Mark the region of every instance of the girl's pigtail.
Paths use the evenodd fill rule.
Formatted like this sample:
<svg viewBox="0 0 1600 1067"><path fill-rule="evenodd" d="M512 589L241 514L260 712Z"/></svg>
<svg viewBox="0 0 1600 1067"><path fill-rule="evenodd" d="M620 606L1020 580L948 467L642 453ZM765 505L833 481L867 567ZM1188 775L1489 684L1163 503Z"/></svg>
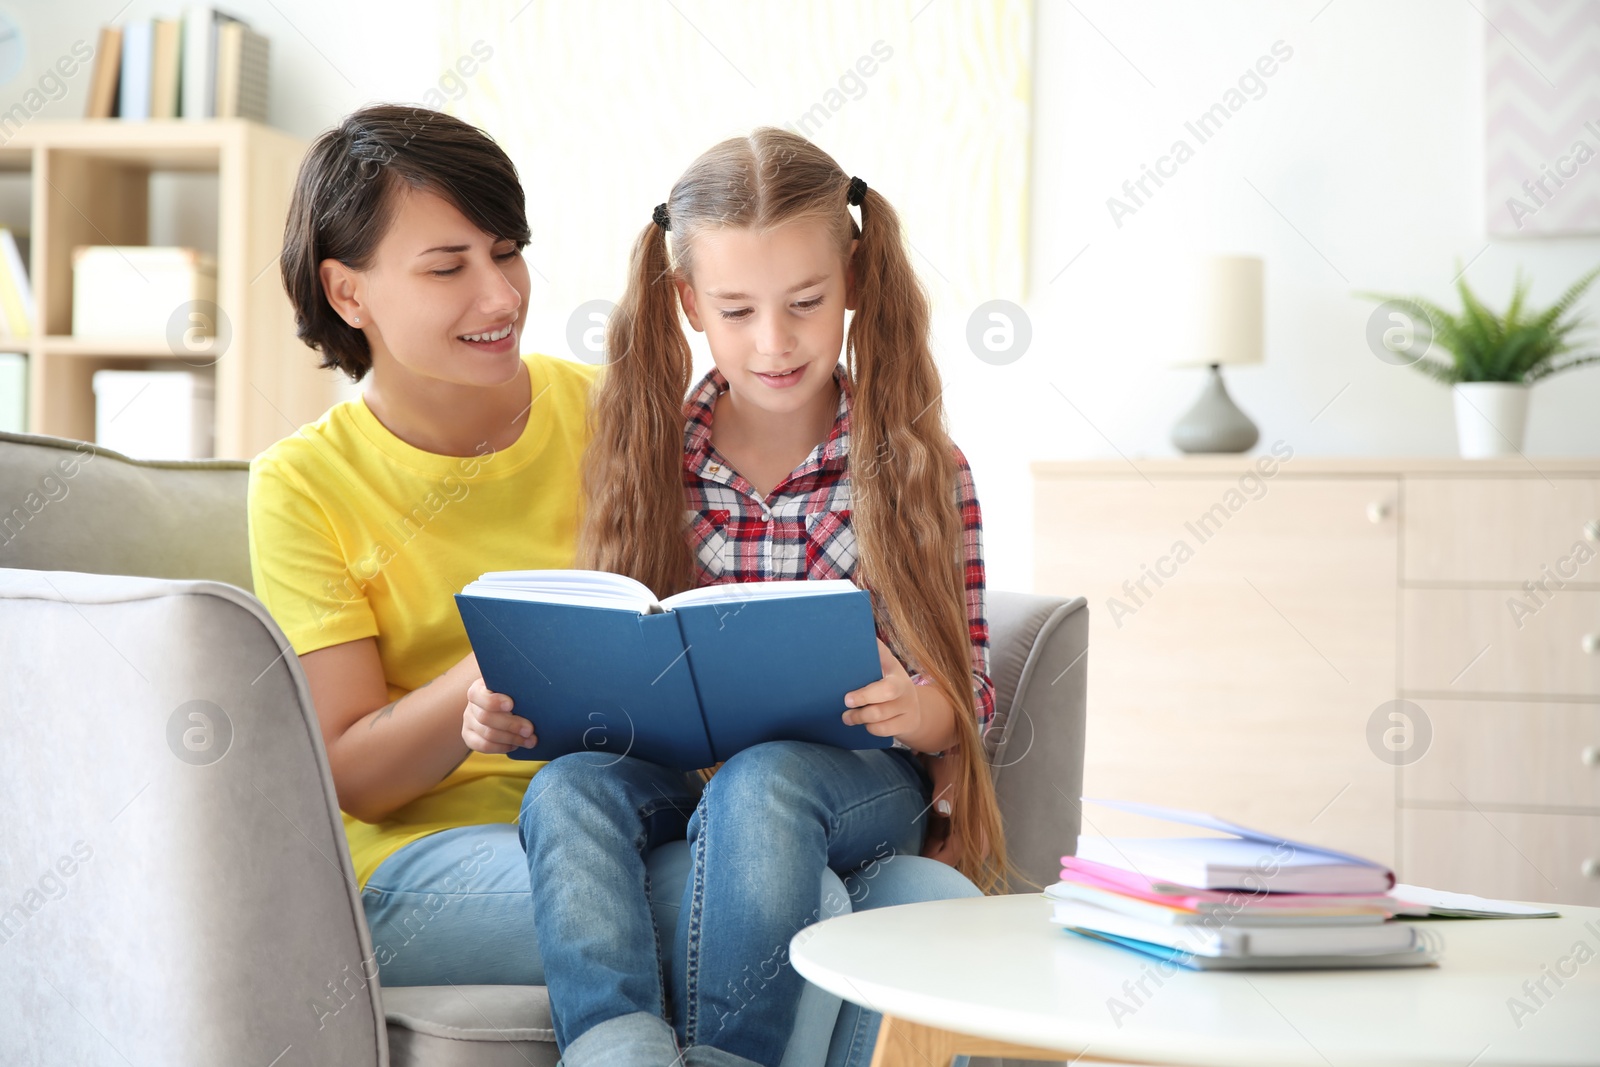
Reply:
<svg viewBox="0 0 1600 1067"><path fill-rule="evenodd" d="M590 418L591 441L584 457L578 567L626 573L665 597L692 585L692 564L683 530L684 499L683 476L684 399L691 381L691 353L679 319L679 308L664 230L652 221L639 235L632 250L627 288L606 327L607 364L595 389Z"/></svg>
<svg viewBox="0 0 1600 1067"><path fill-rule="evenodd" d="M862 222L853 261L856 307L849 344L853 382L851 478L853 517L860 553L859 583L873 591L894 643L954 707L959 747L945 758L959 760L951 821L960 857L956 867L986 893L1006 891L1011 875L998 803L975 716L970 636L967 621L962 519L955 500L959 469L954 446L945 431L940 379L930 346L931 306L906 252L896 211L870 187L860 206Z"/></svg>

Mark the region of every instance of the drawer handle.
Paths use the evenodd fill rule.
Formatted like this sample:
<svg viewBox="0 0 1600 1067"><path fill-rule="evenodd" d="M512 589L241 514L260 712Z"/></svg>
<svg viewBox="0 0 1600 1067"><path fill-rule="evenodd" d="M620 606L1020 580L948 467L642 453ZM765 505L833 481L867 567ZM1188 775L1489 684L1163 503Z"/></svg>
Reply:
<svg viewBox="0 0 1600 1067"><path fill-rule="evenodd" d="M1586 765L1591 766L1600 766L1600 746L1594 745L1590 745L1582 749L1580 756L1581 761Z"/></svg>
<svg viewBox="0 0 1600 1067"><path fill-rule="evenodd" d="M1600 634L1592 633L1585 633L1580 640L1580 645L1583 651L1587 654L1593 655L1600 651Z"/></svg>
<svg viewBox="0 0 1600 1067"><path fill-rule="evenodd" d="M1387 501L1375 500L1368 503L1365 514L1369 522L1373 524L1379 524L1391 514L1391 506Z"/></svg>
<svg viewBox="0 0 1600 1067"><path fill-rule="evenodd" d="M1583 529L1583 536L1588 540L1592 542L1600 542L1600 520L1592 520L1584 524Z"/></svg>
<svg viewBox="0 0 1600 1067"><path fill-rule="evenodd" d="M1587 878L1600 878L1600 860L1589 858L1583 861L1580 865L1580 871L1583 876Z"/></svg>

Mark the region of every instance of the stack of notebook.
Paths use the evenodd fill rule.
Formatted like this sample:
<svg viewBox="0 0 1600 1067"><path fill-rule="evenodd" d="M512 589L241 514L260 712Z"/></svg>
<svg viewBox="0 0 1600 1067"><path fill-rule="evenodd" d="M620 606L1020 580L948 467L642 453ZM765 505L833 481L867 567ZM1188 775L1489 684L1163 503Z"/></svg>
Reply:
<svg viewBox="0 0 1600 1067"><path fill-rule="evenodd" d="M1391 922L1395 915L1428 913L1390 895L1394 874L1382 864L1248 829L1200 814L1131 803L1098 801L1107 806L1220 831L1227 837L1127 838L1080 837L1077 855L1063 858L1062 880L1045 891L1054 900L1053 921L1067 930L1197 970L1423 966L1436 962L1433 954L1410 924Z"/></svg>

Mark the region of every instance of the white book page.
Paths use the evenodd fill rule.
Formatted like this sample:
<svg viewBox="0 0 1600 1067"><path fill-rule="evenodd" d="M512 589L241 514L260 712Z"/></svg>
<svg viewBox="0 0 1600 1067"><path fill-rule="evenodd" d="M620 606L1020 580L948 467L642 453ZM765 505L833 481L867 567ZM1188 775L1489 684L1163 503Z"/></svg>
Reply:
<svg viewBox="0 0 1600 1067"><path fill-rule="evenodd" d="M1468 917L1559 917L1559 911L1541 906L1486 898L1469 894L1438 890L1406 884L1396 884L1390 891L1389 895L1399 901L1427 906L1430 913Z"/></svg>
<svg viewBox="0 0 1600 1067"><path fill-rule="evenodd" d="M671 596L661 601L661 606L666 609L706 604L778 599L792 597L857 592L857 587L850 580L836 579L832 580L782 580L744 583L730 583L700 587Z"/></svg>
<svg viewBox="0 0 1600 1067"><path fill-rule="evenodd" d="M494 598L625 609L647 614L660 610L653 592L641 583L627 576L591 570L529 570L486 573L463 589L463 594Z"/></svg>

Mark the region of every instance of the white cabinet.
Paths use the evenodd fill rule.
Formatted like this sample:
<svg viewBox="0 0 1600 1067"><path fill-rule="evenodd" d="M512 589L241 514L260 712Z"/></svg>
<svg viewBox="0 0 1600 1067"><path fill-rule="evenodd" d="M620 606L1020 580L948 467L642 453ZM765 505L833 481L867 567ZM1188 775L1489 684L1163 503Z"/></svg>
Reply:
<svg viewBox="0 0 1600 1067"><path fill-rule="evenodd" d="M1089 597L1091 618L1085 794L1184 806L1394 863L1402 878L1447 889L1600 905L1600 539L1600 463L1581 461L1332 460L1266 456L1123 462L1035 463L1036 589ZM1085 809L1085 832L1148 832L1152 828L1092 807Z"/></svg>

